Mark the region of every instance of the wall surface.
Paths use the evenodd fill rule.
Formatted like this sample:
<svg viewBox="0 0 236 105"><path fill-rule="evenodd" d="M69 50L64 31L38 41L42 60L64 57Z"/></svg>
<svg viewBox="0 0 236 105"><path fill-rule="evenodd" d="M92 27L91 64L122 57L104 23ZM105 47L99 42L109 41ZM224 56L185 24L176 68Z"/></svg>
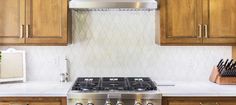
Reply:
<svg viewBox="0 0 236 105"><path fill-rule="evenodd" d="M13 46L14 48L27 51L27 80L48 81L59 81L60 76L59 75L63 68L63 60L66 56L70 61L70 68L71 76L73 80L77 77L82 76L149 76L156 80L179 81L207 81L212 68L221 58L231 58L231 47L225 46L161 46L155 43L155 13L151 11L119 11L121 12L113 11L73 11L73 27L72 31L73 35L73 44L66 46L26 46L28 47ZM6 49L10 46L5 47L1 47L1 49ZM156 30L157 34L159 34L159 30ZM156 27L160 27L158 23Z"/></svg>

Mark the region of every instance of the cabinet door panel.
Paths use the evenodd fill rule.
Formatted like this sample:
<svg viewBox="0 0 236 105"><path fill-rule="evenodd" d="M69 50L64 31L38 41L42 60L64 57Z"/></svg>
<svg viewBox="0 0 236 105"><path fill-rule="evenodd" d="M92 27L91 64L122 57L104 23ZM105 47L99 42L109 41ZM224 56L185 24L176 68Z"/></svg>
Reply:
<svg viewBox="0 0 236 105"><path fill-rule="evenodd" d="M8 101L10 102L0 102L0 105L27 105L27 103L23 102L14 102Z"/></svg>
<svg viewBox="0 0 236 105"><path fill-rule="evenodd" d="M231 101L227 102L219 102L218 101L219 105L236 105L236 101Z"/></svg>
<svg viewBox="0 0 236 105"><path fill-rule="evenodd" d="M206 12L209 14L204 17L205 18L207 19L206 24L208 24L208 30L209 28L208 35L209 33L208 38L204 38L204 43L216 43L231 44L236 44L236 8L235 3L236 5L236 0L208 0L208 4L209 3L206 8L207 8L205 12Z"/></svg>
<svg viewBox="0 0 236 105"><path fill-rule="evenodd" d="M35 44L33 43L48 44L60 44L67 43L67 0L27 0L27 7L26 11L27 16L26 21L29 26L29 34L27 39L26 37L26 43L30 43Z"/></svg>
<svg viewBox="0 0 236 105"><path fill-rule="evenodd" d="M171 103L170 101L168 105L200 105L200 102L194 102L188 101L184 102L172 101Z"/></svg>
<svg viewBox="0 0 236 105"><path fill-rule="evenodd" d="M0 105L10 105L10 103L4 102L0 102Z"/></svg>
<svg viewBox="0 0 236 105"><path fill-rule="evenodd" d="M218 102L216 99L215 102L206 102L202 101L204 102L198 101L200 102L196 101L192 101L190 100L188 101L181 101L183 102L179 101L172 101L167 104L170 105L236 105L236 102L230 101L232 102Z"/></svg>
<svg viewBox="0 0 236 105"><path fill-rule="evenodd" d="M33 102L28 105L61 105L61 103L59 102Z"/></svg>
<svg viewBox="0 0 236 105"><path fill-rule="evenodd" d="M198 37L200 33L199 34L198 24L201 24L202 22L202 0L161 0L160 3L161 24L161 42L164 43L178 43L182 44L187 43L202 43L202 39Z"/></svg>
<svg viewBox="0 0 236 105"><path fill-rule="evenodd" d="M21 25L25 24L24 22L25 12L24 14L25 6L25 1L23 0L0 0L0 5L1 3L0 10L0 44L15 44L24 43L24 40L23 35L21 39L23 28L21 32Z"/></svg>

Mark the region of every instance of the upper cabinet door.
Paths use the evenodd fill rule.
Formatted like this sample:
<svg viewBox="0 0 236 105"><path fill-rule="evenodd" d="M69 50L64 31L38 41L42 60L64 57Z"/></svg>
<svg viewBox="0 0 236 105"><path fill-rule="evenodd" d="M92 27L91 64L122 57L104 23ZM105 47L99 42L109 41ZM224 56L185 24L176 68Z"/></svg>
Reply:
<svg viewBox="0 0 236 105"><path fill-rule="evenodd" d="M25 23L25 12L24 14L25 6L25 0L0 0L0 5L1 3L0 10L0 43L1 45L6 44L23 44L25 40L24 37L24 26L23 26Z"/></svg>
<svg viewBox="0 0 236 105"><path fill-rule="evenodd" d="M205 0L204 7L204 24L208 25L207 29L204 30L208 32L204 35L208 35L206 36L208 37L203 39L203 43L210 44L222 44L220 45L227 44L236 44L236 8L235 3L236 5L236 0Z"/></svg>
<svg viewBox="0 0 236 105"><path fill-rule="evenodd" d="M26 44L35 44L40 45L38 44L47 45L63 45L67 44L67 16L68 0L26 0Z"/></svg>
<svg viewBox="0 0 236 105"><path fill-rule="evenodd" d="M161 33L161 44L201 44L202 42L202 38L201 38L203 33L201 29L202 28L201 23L202 25L202 0L160 0L160 5Z"/></svg>

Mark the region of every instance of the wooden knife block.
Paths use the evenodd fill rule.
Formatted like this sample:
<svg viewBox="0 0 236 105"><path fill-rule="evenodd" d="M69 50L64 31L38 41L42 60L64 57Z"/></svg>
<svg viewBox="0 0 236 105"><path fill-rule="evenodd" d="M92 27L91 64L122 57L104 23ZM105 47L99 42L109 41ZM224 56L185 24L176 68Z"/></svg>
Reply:
<svg viewBox="0 0 236 105"><path fill-rule="evenodd" d="M210 76L209 80L214 83L216 83L222 85L236 85L236 77L221 77L218 71L218 68L216 67L214 67Z"/></svg>

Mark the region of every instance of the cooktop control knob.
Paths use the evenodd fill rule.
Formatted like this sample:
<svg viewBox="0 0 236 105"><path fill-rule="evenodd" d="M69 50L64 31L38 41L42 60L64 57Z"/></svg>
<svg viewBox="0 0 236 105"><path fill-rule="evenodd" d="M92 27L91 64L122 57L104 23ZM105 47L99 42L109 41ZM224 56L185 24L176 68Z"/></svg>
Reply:
<svg viewBox="0 0 236 105"><path fill-rule="evenodd" d="M143 105L139 102L136 102L135 105Z"/></svg>
<svg viewBox="0 0 236 105"><path fill-rule="evenodd" d="M121 101L117 101L116 105L123 105L123 102Z"/></svg>
<svg viewBox="0 0 236 105"><path fill-rule="evenodd" d="M95 105L93 103L89 103L86 105Z"/></svg>
<svg viewBox="0 0 236 105"><path fill-rule="evenodd" d="M153 103L148 103L145 105L153 105Z"/></svg>
<svg viewBox="0 0 236 105"><path fill-rule="evenodd" d="M142 104L141 100L136 100L134 105L142 105Z"/></svg>
<svg viewBox="0 0 236 105"><path fill-rule="evenodd" d="M77 103L74 105L84 105L81 103Z"/></svg>
<svg viewBox="0 0 236 105"><path fill-rule="evenodd" d="M112 105L111 101L109 100L108 99L105 103L105 105Z"/></svg>

